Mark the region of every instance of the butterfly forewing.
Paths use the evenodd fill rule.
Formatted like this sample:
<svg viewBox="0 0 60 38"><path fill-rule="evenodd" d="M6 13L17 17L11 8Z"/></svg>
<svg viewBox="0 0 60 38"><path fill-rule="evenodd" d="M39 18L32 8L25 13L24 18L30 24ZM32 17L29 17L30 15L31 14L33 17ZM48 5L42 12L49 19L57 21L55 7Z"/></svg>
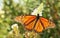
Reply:
<svg viewBox="0 0 60 38"><path fill-rule="evenodd" d="M23 23L25 28L29 30L32 30L34 26L35 22L36 16L19 16L15 18L15 21L22 23Z"/></svg>
<svg viewBox="0 0 60 38"><path fill-rule="evenodd" d="M31 22L36 19L36 16L25 16L25 19L24 24L26 24L26 25L30 23Z"/></svg>
<svg viewBox="0 0 60 38"><path fill-rule="evenodd" d="M40 17L40 20L43 25L45 29L49 26L49 21L46 19L42 17Z"/></svg>
<svg viewBox="0 0 60 38"><path fill-rule="evenodd" d="M37 18L35 17L37 16L19 16L15 18L15 22L16 20L17 22L22 23L27 25L27 24Z"/></svg>
<svg viewBox="0 0 60 38"><path fill-rule="evenodd" d="M45 19L47 18L40 17L40 19L45 29L50 28L54 28L55 26L55 24L49 20Z"/></svg>

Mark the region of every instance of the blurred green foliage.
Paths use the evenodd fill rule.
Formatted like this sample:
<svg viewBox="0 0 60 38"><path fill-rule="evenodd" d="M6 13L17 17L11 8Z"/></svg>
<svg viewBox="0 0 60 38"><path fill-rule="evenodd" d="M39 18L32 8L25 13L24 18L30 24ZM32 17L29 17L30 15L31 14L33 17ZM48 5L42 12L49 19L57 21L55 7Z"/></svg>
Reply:
<svg viewBox="0 0 60 38"><path fill-rule="evenodd" d="M0 11L0 13L3 13L3 14L0 14L0 38L4 38L7 37L7 38L24 38L25 36L23 34L25 34L26 31L24 30L23 26L21 24L17 23L19 27L19 30L20 32L19 32L19 36L17 37L14 34L11 34L11 35L9 33L12 29L11 29L12 24L15 24L16 22L14 20L15 17L19 15L24 15L27 14L30 15L33 10L40 5L41 2L43 2L45 6L43 11L43 14L42 13L43 17L47 18L47 19L51 18L51 20L53 20L56 25L56 27L54 29L48 29L42 32L42 33L39 33L36 36L34 36L35 38L60 38L60 0L18 0L18 3L17 2L15 2L13 0L3 0L3 5L4 6L2 10L3 12ZM33 38L33 34L31 36L28 37ZM26 38L27 38L27 37Z"/></svg>

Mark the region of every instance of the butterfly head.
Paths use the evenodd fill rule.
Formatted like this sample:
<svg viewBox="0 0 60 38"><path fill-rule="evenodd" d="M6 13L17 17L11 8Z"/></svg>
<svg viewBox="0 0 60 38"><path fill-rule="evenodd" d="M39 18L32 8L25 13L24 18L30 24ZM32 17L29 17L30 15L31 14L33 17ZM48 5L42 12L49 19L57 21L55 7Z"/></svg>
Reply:
<svg viewBox="0 0 60 38"><path fill-rule="evenodd" d="M39 15L38 13L36 18L37 18L38 21L39 17Z"/></svg>

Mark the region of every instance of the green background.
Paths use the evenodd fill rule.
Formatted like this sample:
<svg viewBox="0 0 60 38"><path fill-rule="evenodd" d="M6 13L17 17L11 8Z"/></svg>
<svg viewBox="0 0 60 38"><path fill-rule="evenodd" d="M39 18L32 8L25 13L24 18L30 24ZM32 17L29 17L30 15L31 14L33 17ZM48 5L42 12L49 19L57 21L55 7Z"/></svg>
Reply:
<svg viewBox="0 0 60 38"><path fill-rule="evenodd" d="M43 11L41 12L43 12L42 16L48 19L51 18L53 18L50 20L54 20L53 21L56 25L56 27L54 29L48 29L44 31L41 33L37 33L36 37L35 35L34 37L32 33L31 32L32 35L27 36L30 38L35 38L33 37L38 38L60 38L60 0L18 0L18 2L14 2L13 0L3 0L3 6L2 11L4 11L4 13L0 12L1 13L3 14L0 14L0 38L25 38L25 35L22 34L25 34L26 30L24 30L23 26L21 24L14 21L14 18L19 15L26 15L26 14L30 15L35 8L36 8L43 2L45 6ZM20 35L16 37L14 34L14 33L10 35L9 33L12 29L11 26L16 23L17 23L19 27L19 32L20 30L19 34ZM49 30L49 32L47 31ZM29 31L29 33L30 33L30 32Z"/></svg>

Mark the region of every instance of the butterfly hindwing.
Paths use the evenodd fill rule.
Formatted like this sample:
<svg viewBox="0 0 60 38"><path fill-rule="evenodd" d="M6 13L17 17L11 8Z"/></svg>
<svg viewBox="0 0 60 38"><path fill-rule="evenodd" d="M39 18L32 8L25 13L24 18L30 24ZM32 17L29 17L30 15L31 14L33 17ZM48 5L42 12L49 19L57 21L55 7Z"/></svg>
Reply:
<svg viewBox="0 0 60 38"><path fill-rule="evenodd" d="M34 27L35 21L37 20L34 20L29 23L30 24L25 25L25 28L28 30L32 30Z"/></svg>
<svg viewBox="0 0 60 38"><path fill-rule="evenodd" d="M43 27L40 21L41 20L38 20L35 26L34 30L37 32L42 32L43 31Z"/></svg>

